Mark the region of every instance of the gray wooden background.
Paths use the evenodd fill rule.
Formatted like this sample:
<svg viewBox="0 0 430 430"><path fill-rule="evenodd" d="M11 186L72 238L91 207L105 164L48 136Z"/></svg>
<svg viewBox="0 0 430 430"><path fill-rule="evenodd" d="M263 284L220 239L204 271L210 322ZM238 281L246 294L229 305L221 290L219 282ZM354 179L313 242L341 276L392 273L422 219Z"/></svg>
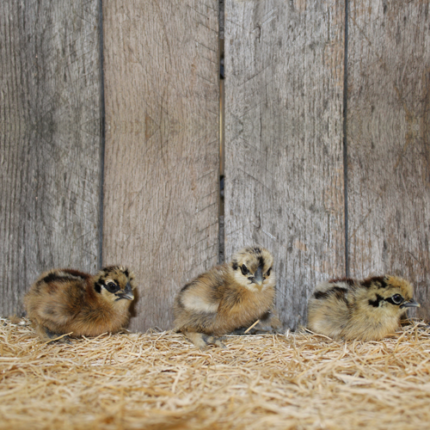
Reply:
<svg viewBox="0 0 430 430"><path fill-rule="evenodd" d="M139 297L130 328L143 331L151 327L171 328L173 298L184 283L245 245L260 243L275 253L278 282L277 307L286 326L293 328L306 322L306 300L316 283L332 277L391 273L406 277L415 283L420 317L430 317L430 33L429 0L346 0L132 0L125 2L117 0L5 0L0 3L0 275L0 316L22 312L22 296L40 272L53 267L73 267L94 273L100 266L115 263L127 264L135 270L139 283ZM224 80L220 80L220 58L224 62ZM226 187L220 192L220 175Z"/></svg>

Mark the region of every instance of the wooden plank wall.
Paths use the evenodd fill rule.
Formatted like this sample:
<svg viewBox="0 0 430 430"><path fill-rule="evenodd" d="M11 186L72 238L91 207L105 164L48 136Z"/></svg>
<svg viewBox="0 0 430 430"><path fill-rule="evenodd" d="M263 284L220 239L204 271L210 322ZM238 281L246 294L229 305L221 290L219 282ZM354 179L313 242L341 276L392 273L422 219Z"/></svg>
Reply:
<svg viewBox="0 0 430 430"><path fill-rule="evenodd" d="M401 2L393 0L381 1L350 1L348 40L348 88L347 131L348 153L348 225L351 275L362 277L372 273L392 273L402 275L413 281L417 288L417 298L421 303L420 316L430 317L430 297L429 292L430 270L429 240L430 236L430 32L429 1L415 1Z"/></svg>
<svg viewBox="0 0 430 430"><path fill-rule="evenodd" d="M140 296L137 305L138 317L132 320L131 329L143 330L156 326L165 329L170 327L173 319L171 308L175 295L188 280L218 263L219 112L218 5L216 0L185 0L115 1L103 2L105 61L106 138L103 260L104 264L121 262L134 268L139 280Z"/></svg>
<svg viewBox="0 0 430 430"><path fill-rule="evenodd" d="M226 111L225 148L225 240L227 260L241 245L260 244L271 250L275 256L278 281L277 306L283 321L290 329L306 322L306 300L315 283L328 277L344 276L344 215L343 136L344 1L331 0L317 2L272 0L268 1L247 1L227 0L225 6L225 107Z"/></svg>
<svg viewBox="0 0 430 430"><path fill-rule="evenodd" d="M93 272L103 264L123 263L135 268L141 291L131 329L171 328L171 305L177 291L194 276L216 264L224 247L227 261L240 246L258 243L267 247L275 254L278 280L278 307L284 324L292 329L306 322L306 299L318 281L347 274L358 277L390 272L409 278L417 287L417 298L423 305L418 316L430 317L429 273L430 153L430 43L429 0L346 1L340 0L225 0L225 8L225 199L224 204L225 240L219 241L219 169L220 165L219 134L219 55L218 0L105 1L89 0L27 2L7 0L0 3L0 222L0 269L1 289L0 316L20 311L22 295L41 270L65 265ZM104 66L101 62L101 13L103 12ZM106 148L101 126L106 107ZM102 65L105 71L104 88L101 77Z"/></svg>
<svg viewBox="0 0 430 430"><path fill-rule="evenodd" d="M5 0L0 3L0 203L0 241L2 248L0 259L0 277L1 283L0 316L22 311L21 301L23 294L41 271L58 266L75 266L92 272L100 265L99 248L101 133L100 101L99 13L97 0L59 2L54 0L36 2Z"/></svg>

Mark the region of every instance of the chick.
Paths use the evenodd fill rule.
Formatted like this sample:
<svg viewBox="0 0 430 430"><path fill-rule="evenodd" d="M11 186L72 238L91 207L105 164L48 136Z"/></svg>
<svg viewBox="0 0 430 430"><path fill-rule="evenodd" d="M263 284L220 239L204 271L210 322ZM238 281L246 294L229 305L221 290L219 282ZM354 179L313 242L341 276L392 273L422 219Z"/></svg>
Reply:
<svg viewBox="0 0 430 430"><path fill-rule="evenodd" d="M372 277L362 281L354 280L348 278L332 280L318 285L309 301L308 312L308 328L313 331L333 338L350 340L354 339L365 340L379 340L394 332L399 325L400 316L407 311L407 308L420 306L413 298L413 286L404 279L394 276L384 276L382 277Z"/></svg>
<svg viewBox="0 0 430 430"><path fill-rule="evenodd" d="M102 333L119 331L128 322L130 305L134 297L135 284L134 275L126 268L118 266L111 266L103 269L94 276L71 269L54 269L42 274L32 286L24 298L24 302L27 314L41 337L53 338L72 332L71 337L86 336L96 336Z"/></svg>
<svg viewBox="0 0 430 430"><path fill-rule="evenodd" d="M275 275L273 269L273 258L268 250L258 247L248 247L241 250L234 255L232 261L215 267L195 279L183 287L177 296L174 302L175 330L181 332L198 347L203 349L211 343L223 347L220 336L241 328L250 326L258 319L270 324L272 328L276 329L280 327L280 322L274 309L275 287Z"/></svg>

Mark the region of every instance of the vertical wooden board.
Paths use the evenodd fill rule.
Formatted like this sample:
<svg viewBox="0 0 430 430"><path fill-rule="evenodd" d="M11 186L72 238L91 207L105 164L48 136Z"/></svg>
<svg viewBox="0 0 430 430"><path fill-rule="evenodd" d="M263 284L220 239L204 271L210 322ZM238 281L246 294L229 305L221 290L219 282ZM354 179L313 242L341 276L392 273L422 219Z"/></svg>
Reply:
<svg viewBox="0 0 430 430"><path fill-rule="evenodd" d="M417 298L423 304L418 315L430 317L429 308L430 256L429 252L430 226L430 152L429 148L430 116L430 32L429 1L369 1L351 1L349 15L347 142L348 146L348 188L350 268L352 275L361 277L371 274L391 273L401 275L411 280L417 287Z"/></svg>
<svg viewBox="0 0 430 430"><path fill-rule="evenodd" d="M99 32L99 14L98 1L25 1L5 0L0 3L0 164L0 240L2 247L0 258L0 272L1 286L0 315L22 311L21 297L39 273L54 266L78 267L83 270L94 271L99 265L100 170L101 152Z"/></svg>
<svg viewBox="0 0 430 430"><path fill-rule="evenodd" d="M225 22L225 107L226 111L225 152L225 218L226 254L227 260L240 246L258 243L265 246L272 251L276 260L277 284L277 306L284 324L292 329L306 322L307 298L317 282L333 277L344 276L344 198L343 175L343 118L344 2L332 0L316 2L303 0L287 1L278 0L250 1L227 0Z"/></svg>
<svg viewBox="0 0 430 430"><path fill-rule="evenodd" d="M218 259L218 182L219 152L218 21L216 0L121 1L104 2L105 90L107 135L106 140L103 260L105 264L118 263L130 265L136 272L140 293L136 308L137 317L132 319L131 326L132 330L145 330L151 327L170 328L173 320L172 307L174 297L183 285L193 277L217 263Z"/></svg>

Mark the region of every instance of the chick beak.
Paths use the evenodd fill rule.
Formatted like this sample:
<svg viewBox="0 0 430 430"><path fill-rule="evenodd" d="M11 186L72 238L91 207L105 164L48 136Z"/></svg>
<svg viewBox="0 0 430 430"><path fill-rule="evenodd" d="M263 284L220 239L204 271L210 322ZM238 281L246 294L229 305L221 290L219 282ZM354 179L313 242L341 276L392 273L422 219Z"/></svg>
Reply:
<svg viewBox="0 0 430 430"><path fill-rule="evenodd" d="M409 307L420 307L420 304L413 299L412 299L408 301L407 301L402 304L401 304L400 308Z"/></svg>
<svg viewBox="0 0 430 430"><path fill-rule="evenodd" d="M129 282L128 282L124 291L125 292L121 294L117 300L125 299L128 300L133 300L134 298L133 291L132 293L132 288Z"/></svg>
<svg viewBox="0 0 430 430"><path fill-rule="evenodd" d="M263 282L263 270L261 266L260 265L255 273L254 278L254 282L261 286Z"/></svg>

